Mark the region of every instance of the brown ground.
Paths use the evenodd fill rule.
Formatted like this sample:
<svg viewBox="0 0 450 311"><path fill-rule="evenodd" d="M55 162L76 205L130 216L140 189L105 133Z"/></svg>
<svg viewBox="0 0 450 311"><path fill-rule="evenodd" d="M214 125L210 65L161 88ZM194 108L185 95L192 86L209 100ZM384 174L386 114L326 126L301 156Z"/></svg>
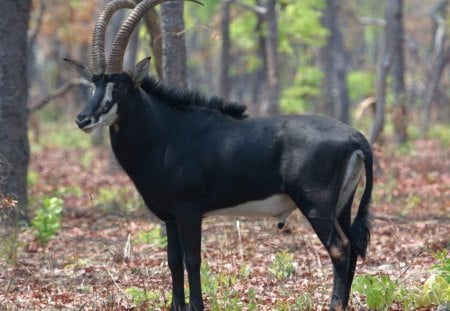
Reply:
<svg viewBox="0 0 450 311"><path fill-rule="evenodd" d="M37 244L31 229L19 233L19 246L16 260L7 262L4 249L0 255L0 310L137 310L127 289L134 287L155 293L156 297L145 306L151 311L168 305L170 286L170 276L165 257L165 250L153 245L135 242L139 234L160 225L141 204L127 177L120 172L110 173L108 167L108 152L102 148L82 151L52 148L33 154L30 168L37 173L38 179L31 188L31 203L36 208L43 196L58 196L65 200L61 230L44 249ZM203 262L208 264L214 275L229 276L218 283L216 288L204 288L207 309L211 307L212 300L223 295L234 297L245 305L248 311L252 294L258 310L286 310L300 294L309 293L317 310L326 309L332 283L330 262L322 246L302 216L297 212L290 216L284 229L278 230L274 219L244 219L216 218L207 219L204 223L203 248ZM432 255L436 250L448 248L450 235L450 161L449 151L434 141L416 141L407 155L377 152L383 175L376 178L372 209L374 216L372 238L366 261L358 263L357 274L385 274L407 287L421 286L428 276L430 267L434 261ZM286 250L293 254L295 271L287 280L277 280L268 269L276 253ZM351 307L356 310L363 309L364 298L354 293ZM131 241L131 258L123 254L129 233ZM389 310L402 310L401 306L393 304ZM217 290L216 297L210 296Z"/></svg>

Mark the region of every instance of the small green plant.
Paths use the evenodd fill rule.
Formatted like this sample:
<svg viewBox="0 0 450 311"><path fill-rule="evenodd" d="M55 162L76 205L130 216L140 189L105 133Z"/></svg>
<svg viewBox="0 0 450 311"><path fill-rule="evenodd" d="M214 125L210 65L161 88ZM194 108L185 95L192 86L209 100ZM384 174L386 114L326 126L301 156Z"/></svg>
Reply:
<svg viewBox="0 0 450 311"><path fill-rule="evenodd" d="M139 233L134 241L137 244L150 244L155 246L159 248L159 249L163 249L167 247L167 237L161 234L161 227L159 226L151 230Z"/></svg>
<svg viewBox="0 0 450 311"><path fill-rule="evenodd" d="M314 310L314 303L313 299L309 293L305 293L301 294L296 298L292 307L292 310Z"/></svg>
<svg viewBox="0 0 450 311"><path fill-rule="evenodd" d="M295 269L293 263L293 259L294 259L293 255L287 252L288 251L284 251L282 252L278 252L275 256L275 258L269 266L269 271L279 280L283 280L288 278L291 276Z"/></svg>
<svg viewBox="0 0 450 311"><path fill-rule="evenodd" d="M386 275L363 275L361 276L357 276L354 281L352 287L354 291L366 296L367 300L366 302L369 308L376 310L383 310L392 304L394 300L394 293L396 289L396 284Z"/></svg>
<svg viewBox="0 0 450 311"><path fill-rule="evenodd" d="M39 242L42 246L46 246L50 239L58 232L60 228L61 212L62 212L63 200L59 198L55 197L45 197L43 201L41 206L36 210L35 215L32 221L32 227L34 228L36 237Z"/></svg>
<svg viewBox="0 0 450 311"><path fill-rule="evenodd" d="M450 284L450 257L448 253L448 250L444 249L442 250L437 252L433 254L433 256L436 262L432 265L432 270L436 272L443 277L446 281L446 282Z"/></svg>
<svg viewBox="0 0 450 311"><path fill-rule="evenodd" d="M428 134L430 138L437 139L439 140L443 147L449 147L450 145L450 126L446 125L441 125L437 124L430 128L430 130Z"/></svg>
<svg viewBox="0 0 450 311"><path fill-rule="evenodd" d="M235 288L238 281L238 276L235 274L213 273L210 267L204 262L201 267L202 289L209 299L210 309L211 311L232 310L242 310L244 303L240 301L240 294ZM250 305L257 305L254 290L249 292L248 296L249 300L249 306L250 310L256 310L250 308Z"/></svg>
<svg viewBox="0 0 450 311"><path fill-rule="evenodd" d="M437 305L450 302L450 258L447 250L443 250L435 253L433 255L435 262L432 267L432 274L425 282L422 289L421 302L421 306L428 306L432 304Z"/></svg>
<svg viewBox="0 0 450 311"><path fill-rule="evenodd" d="M132 188L128 187L109 187L107 188L100 188L97 195L95 197L95 202L109 212L118 212L128 213L134 211L138 207L144 205L141 197L137 195Z"/></svg>
<svg viewBox="0 0 450 311"><path fill-rule="evenodd" d="M19 256L20 252L20 249L24 246L24 242L22 242L18 240L17 232L15 229L12 233L1 237L0 242L0 258L3 258L8 264L15 265Z"/></svg>
<svg viewBox="0 0 450 311"><path fill-rule="evenodd" d="M161 309L165 307L166 303L163 298L161 301L161 293L154 291L149 291L135 287L132 287L125 289L125 292L130 295L132 300L135 305L139 308L147 307L151 305L154 308L159 308ZM167 297L167 295L163 295L163 297Z"/></svg>

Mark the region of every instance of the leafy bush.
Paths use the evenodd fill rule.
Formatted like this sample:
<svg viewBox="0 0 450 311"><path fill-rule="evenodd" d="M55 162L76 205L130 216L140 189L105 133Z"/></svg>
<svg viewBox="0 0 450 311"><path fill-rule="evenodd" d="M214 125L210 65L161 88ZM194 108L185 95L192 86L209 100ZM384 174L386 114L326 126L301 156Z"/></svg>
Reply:
<svg viewBox="0 0 450 311"><path fill-rule="evenodd" d="M207 263L202 263L201 270L202 287L205 295L207 296L211 311L232 310L242 310L244 306L249 310L257 310L258 304L256 300L256 294L254 288L249 288L248 291L247 304L241 301L241 296L239 292L236 288L240 278L247 274L247 268L240 272L244 274L229 274L217 272L213 272Z"/></svg>
<svg viewBox="0 0 450 311"><path fill-rule="evenodd" d="M324 76L323 72L319 69L314 67L304 66L297 73L291 86L284 89L281 97L280 104L282 111L286 113L299 113L307 111L310 107L310 99L319 96Z"/></svg>
<svg viewBox="0 0 450 311"><path fill-rule="evenodd" d="M354 71L349 73L347 79L347 83L349 92L349 96L351 101L358 101L373 94L374 87L375 77L373 70L361 70L359 71Z"/></svg>
<svg viewBox="0 0 450 311"><path fill-rule="evenodd" d="M161 293L160 293L153 291L149 291L135 287L132 287L125 289L125 292L130 295L133 302L138 308L146 310L144 308L147 304L151 304L152 307L158 307L162 309L165 307L166 303L164 300L165 299L161 300Z"/></svg>
<svg viewBox="0 0 450 311"><path fill-rule="evenodd" d="M415 309L421 307L429 307L433 305L440 305L450 302L450 258L447 250L442 250L433 255L436 261L432 267L431 275L425 282L421 288L412 286L406 288L402 283L393 281L386 275L367 275L357 276L354 281L352 288L354 291L366 296L367 300L366 302L368 307L375 310L384 310L394 302L401 304L405 310Z"/></svg>
<svg viewBox="0 0 450 311"><path fill-rule="evenodd" d="M288 251L284 251L282 252L278 252L275 256L275 258L269 266L269 270L277 279L282 280L289 278L294 271L295 269L293 263L293 255L287 252Z"/></svg>
<svg viewBox="0 0 450 311"><path fill-rule="evenodd" d="M392 304L394 300L394 292L396 288L396 284L390 280L389 276L385 275L364 275L362 276L357 276L353 283L353 290L357 292L366 296L367 300L367 304L371 309L378 310L383 310Z"/></svg>
<svg viewBox="0 0 450 311"><path fill-rule="evenodd" d="M42 246L46 246L50 239L58 232L60 228L61 212L62 212L63 200L59 198L55 197L45 197L41 206L36 210L35 215L32 221L32 227L34 228L37 239Z"/></svg>
<svg viewBox="0 0 450 311"><path fill-rule="evenodd" d="M150 244L155 246L159 248L159 249L163 249L167 247L167 236L162 235L161 232L161 227L159 226L151 230L139 233L135 240L133 241L137 244Z"/></svg>
<svg viewBox="0 0 450 311"><path fill-rule="evenodd" d="M437 305L446 303L450 302L450 257L447 250L437 251L433 256L436 261L432 267L432 274L425 282L422 289L421 304L423 306L428 306L432 304Z"/></svg>

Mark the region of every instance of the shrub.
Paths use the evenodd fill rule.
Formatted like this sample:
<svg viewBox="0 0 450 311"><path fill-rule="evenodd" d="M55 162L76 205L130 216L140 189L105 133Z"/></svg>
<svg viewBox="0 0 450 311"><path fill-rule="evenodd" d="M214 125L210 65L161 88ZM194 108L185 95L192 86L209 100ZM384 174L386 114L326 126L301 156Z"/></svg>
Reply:
<svg viewBox="0 0 450 311"><path fill-rule="evenodd" d="M45 197L41 206L37 209L34 217L32 221L32 227L34 228L36 237L39 242L42 246L46 246L50 239L58 232L60 228L61 212L62 212L63 200L59 198L55 197Z"/></svg>

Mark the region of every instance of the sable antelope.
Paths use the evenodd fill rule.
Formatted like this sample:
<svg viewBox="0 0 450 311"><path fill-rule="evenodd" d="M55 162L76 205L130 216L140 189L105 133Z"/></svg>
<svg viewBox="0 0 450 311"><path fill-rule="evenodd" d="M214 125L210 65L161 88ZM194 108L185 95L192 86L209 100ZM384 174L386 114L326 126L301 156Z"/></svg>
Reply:
<svg viewBox="0 0 450 311"><path fill-rule="evenodd" d="M118 0L108 3L97 22L93 35L93 69L72 60L66 59L81 75L95 86L94 94L76 119L78 127L87 132L99 126L109 126L111 144L118 161L134 183L149 209L166 224L168 241L168 262L172 275L172 310L203 310L200 276L201 252L201 227L203 218L216 215L271 216L278 218L278 224L281 228L289 214L298 207L305 216L329 253L333 265L334 281L330 309L346 309L358 255L364 258L369 240L369 206L372 188L372 151L364 136L353 128L336 120L319 116L282 116L247 118L244 114L245 106L226 102L217 97L207 98L197 92L179 89L163 84L148 76L149 58L140 61L132 74L123 71L123 58L131 32L147 10L166 0L144 0L137 5L129 0ZM117 9L135 7L117 33L107 64L104 55L104 39L107 22ZM364 171L366 180L364 190L355 219L351 224L351 208L355 192ZM190 292L189 307L186 306L184 288L184 266L187 271Z"/></svg>

